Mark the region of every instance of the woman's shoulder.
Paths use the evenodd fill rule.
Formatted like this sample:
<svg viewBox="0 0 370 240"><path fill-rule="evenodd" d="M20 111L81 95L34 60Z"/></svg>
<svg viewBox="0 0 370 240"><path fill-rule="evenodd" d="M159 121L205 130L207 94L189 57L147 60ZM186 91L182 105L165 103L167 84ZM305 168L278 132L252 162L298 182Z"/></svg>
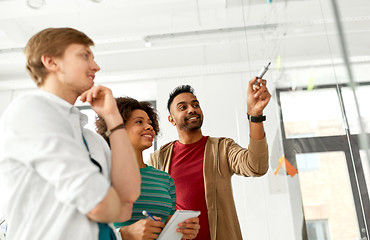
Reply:
<svg viewBox="0 0 370 240"><path fill-rule="evenodd" d="M150 173L150 174L159 176L164 177L169 177L170 179L170 175L166 172L161 170L159 170L151 166L147 165L146 170L146 172Z"/></svg>

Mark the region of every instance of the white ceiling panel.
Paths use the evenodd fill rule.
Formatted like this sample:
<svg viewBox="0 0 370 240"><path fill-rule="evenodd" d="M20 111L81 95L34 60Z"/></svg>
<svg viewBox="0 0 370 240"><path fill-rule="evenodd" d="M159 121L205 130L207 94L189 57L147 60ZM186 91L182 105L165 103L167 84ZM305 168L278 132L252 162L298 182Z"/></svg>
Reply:
<svg viewBox="0 0 370 240"><path fill-rule="evenodd" d="M45 5L39 9L33 9L28 6L26 0L0 0L0 89L9 89L8 81L13 81L12 86L21 85L28 77L24 67L23 49L29 38L38 31L48 27L72 27L84 32L94 40L96 44L94 51L98 63L101 67L100 78L101 83L123 79L147 79L159 77L169 73L175 75L179 71L178 75L210 74L215 71L235 72L242 71L258 71L268 61L274 62L278 56L282 59L282 68L307 68L341 64L341 50L330 0L274 0L270 3L264 0L109 0L99 2L88 0L45 0ZM370 1L361 0L345 1L338 1L350 56L355 64L369 64L370 50L368 42L370 38Z"/></svg>

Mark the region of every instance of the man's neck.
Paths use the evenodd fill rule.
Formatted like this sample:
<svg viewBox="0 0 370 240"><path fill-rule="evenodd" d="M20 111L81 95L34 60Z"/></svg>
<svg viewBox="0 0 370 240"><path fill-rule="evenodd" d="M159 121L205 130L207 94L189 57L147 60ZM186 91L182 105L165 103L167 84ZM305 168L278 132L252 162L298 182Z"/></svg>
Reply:
<svg viewBox="0 0 370 240"><path fill-rule="evenodd" d="M71 91L70 91L58 81L56 79L52 79L52 76L49 75L47 80L46 78L42 86L38 87L43 90L51 93L63 99L73 105L74 105L76 101L78 96L77 96Z"/></svg>
<svg viewBox="0 0 370 240"><path fill-rule="evenodd" d="M179 142L183 144L190 144L194 143L198 141L203 137L201 129L194 131L178 131L179 138Z"/></svg>

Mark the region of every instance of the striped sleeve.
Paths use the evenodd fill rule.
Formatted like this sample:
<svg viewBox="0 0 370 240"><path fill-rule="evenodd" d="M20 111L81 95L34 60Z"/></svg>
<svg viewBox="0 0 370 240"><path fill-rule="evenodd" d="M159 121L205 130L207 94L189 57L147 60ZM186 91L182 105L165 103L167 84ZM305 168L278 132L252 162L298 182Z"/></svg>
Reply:
<svg viewBox="0 0 370 240"><path fill-rule="evenodd" d="M146 218L142 214L143 209L148 212L154 216L160 217L162 222L165 223L166 219L175 212L176 206L176 194L174 182L168 173L158 170L150 166L145 167L140 169L141 177L141 193L139 197L133 206L132 216L130 220L122 223L114 223L115 227L120 227L130 225L137 221Z"/></svg>
<svg viewBox="0 0 370 240"><path fill-rule="evenodd" d="M176 194L175 185L173 180L171 176L169 176L170 180L170 194L172 201L172 209L170 215L173 215L175 213L176 209Z"/></svg>

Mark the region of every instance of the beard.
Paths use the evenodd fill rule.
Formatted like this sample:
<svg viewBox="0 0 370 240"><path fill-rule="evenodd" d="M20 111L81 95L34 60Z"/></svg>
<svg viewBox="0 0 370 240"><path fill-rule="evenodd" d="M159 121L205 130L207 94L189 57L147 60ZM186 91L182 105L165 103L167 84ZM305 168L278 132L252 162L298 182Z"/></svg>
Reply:
<svg viewBox="0 0 370 240"><path fill-rule="evenodd" d="M180 129L186 131L192 131L199 130L201 127L203 123L203 118L202 116L197 114L192 114L194 115L187 116L179 125ZM194 116L198 117L196 121L188 121L191 117L195 117Z"/></svg>

